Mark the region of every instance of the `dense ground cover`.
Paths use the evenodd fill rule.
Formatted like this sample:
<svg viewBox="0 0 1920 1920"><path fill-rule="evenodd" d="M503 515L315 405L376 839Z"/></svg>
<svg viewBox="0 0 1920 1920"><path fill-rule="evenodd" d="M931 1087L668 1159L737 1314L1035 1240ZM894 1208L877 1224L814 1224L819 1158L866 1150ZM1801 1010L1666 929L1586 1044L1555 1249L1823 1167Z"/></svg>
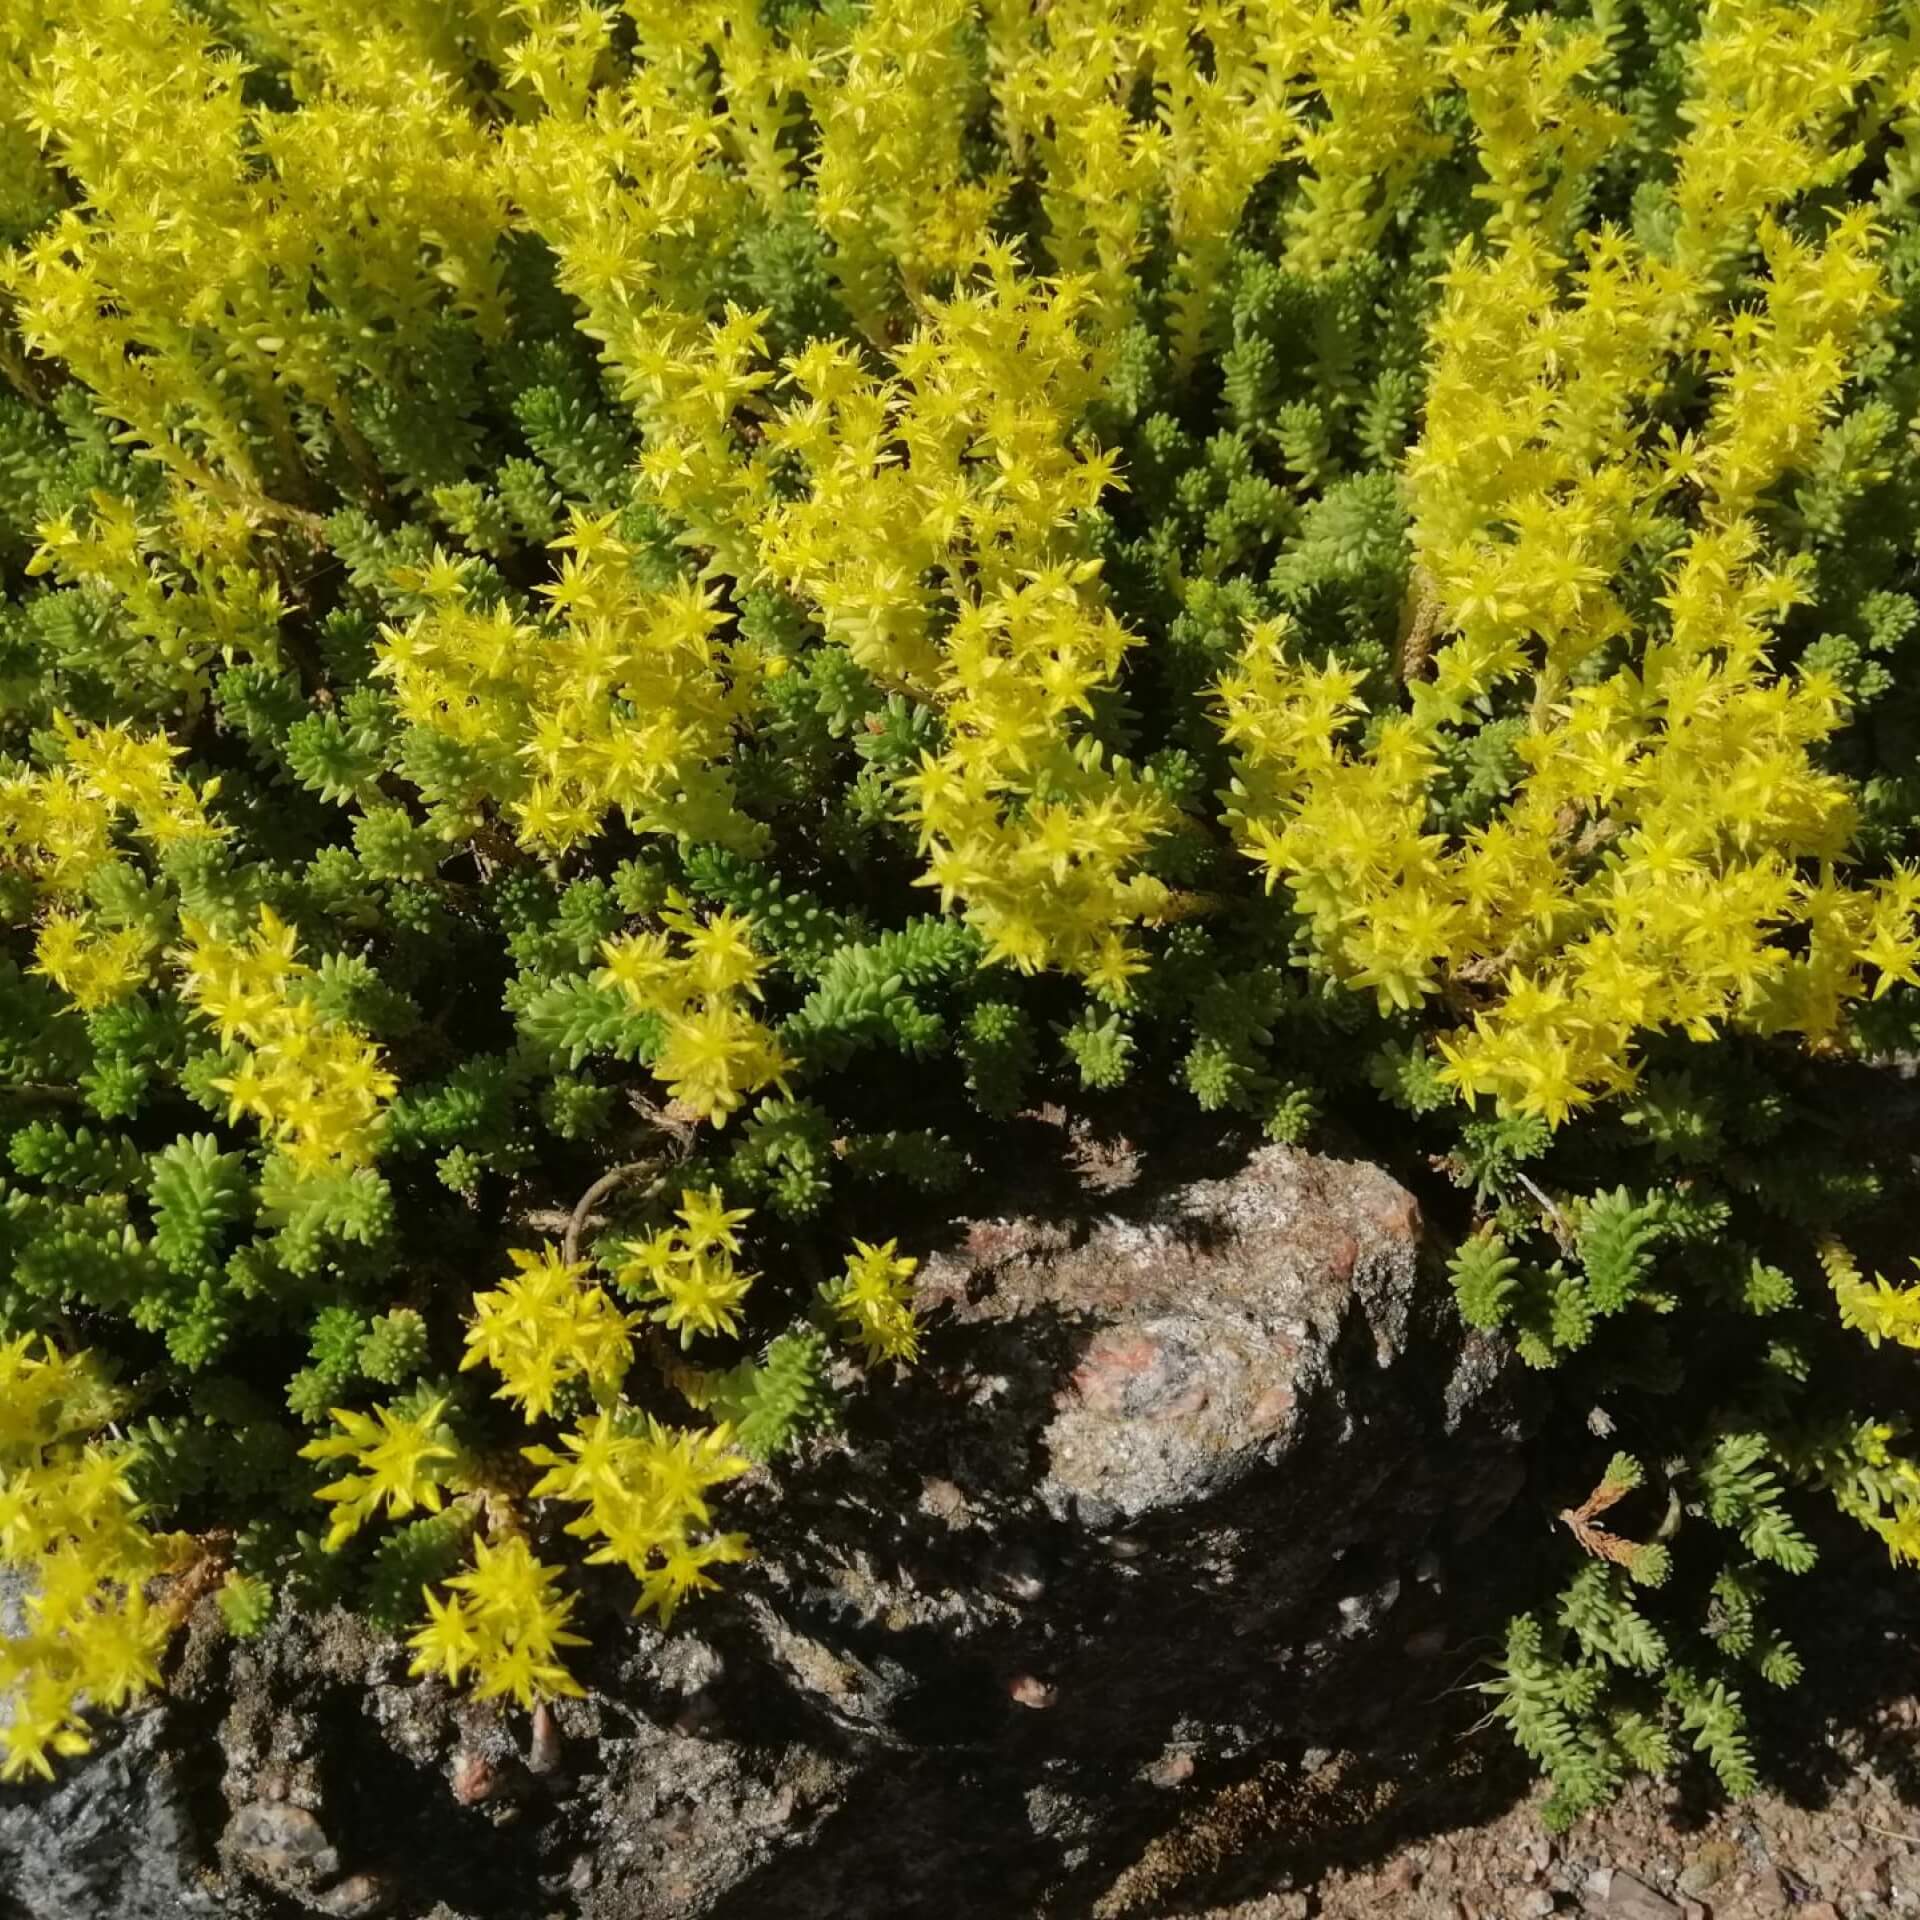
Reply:
<svg viewBox="0 0 1920 1920"><path fill-rule="evenodd" d="M1920 50L1902 13L1866 4L1186 5L1169 0L882 0L873 6L365 0L9 0L0 136L0 1036L0 1547L39 1588L5 1654L5 1773L48 1772L103 1709L150 1687L181 1610L211 1584L239 1634L285 1597L342 1599L411 1634L420 1669L528 1704L565 1689L575 1562L617 1566L661 1622L746 1553L723 1490L915 1357L914 1234L999 1120L1034 1102L1161 1086L1290 1141L1328 1116L1431 1159L1471 1217L1451 1269L1461 1311L1596 1408L1590 1458L1568 1457L1564 1590L1515 1618L1493 1699L1571 1812L1693 1744L1736 1791L1753 1780L1740 1690L1796 1678L1767 1591L1812 1560L1806 1503L1826 1502L1920 1559L1920 1472L1901 1445L1912 1374L1867 1369L1868 1345L1920 1346L1920 1295L1855 1260L1907 1195L1899 1140L1835 1128L1818 1076L1910 1047L1920 1006L1914 683Z"/></svg>

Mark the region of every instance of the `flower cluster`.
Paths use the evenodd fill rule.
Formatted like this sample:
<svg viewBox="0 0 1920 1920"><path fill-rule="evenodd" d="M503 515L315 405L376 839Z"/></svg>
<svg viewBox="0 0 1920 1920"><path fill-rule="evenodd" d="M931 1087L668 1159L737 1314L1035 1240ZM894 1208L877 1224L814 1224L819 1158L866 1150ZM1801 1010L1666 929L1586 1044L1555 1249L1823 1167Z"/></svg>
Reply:
<svg viewBox="0 0 1920 1920"><path fill-rule="evenodd" d="M755 681L755 654L726 637L726 616L713 595L684 582L649 587L612 514L590 515L575 508L569 531L553 540L558 573L538 590L547 603L545 620L517 617L508 602L477 603L458 561L438 550L420 572L421 612L382 633L378 670L391 685L396 713L407 728L400 748L437 825L451 838L472 829L483 801L506 811L527 846L555 852L596 834L614 811L639 831L681 833L724 843L751 837L752 828L734 810L724 763L733 728L748 707Z"/></svg>
<svg viewBox="0 0 1920 1920"><path fill-rule="evenodd" d="M285 604L281 588L260 551L261 510L188 485L174 478L160 513L148 514L138 499L103 489L93 490L83 508L66 510L38 526L40 545L24 571L30 576L47 574L104 600L116 613L118 647L107 668L113 682L135 699L196 705L204 698L207 668L214 660L239 654L276 659Z"/></svg>
<svg viewBox="0 0 1920 1920"><path fill-rule="evenodd" d="M552 1497L578 1504L583 1510L566 1531L598 1542L588 1561L624 1566L640 1584L635 1613L655 1612L666 1625L684 1598L715 1585L706 1569L745 1560L748 1548L743 1534L713 1532L706 1491L748 1471L751 1463L732 1448L727 1427L672 1430L654 1420L602 1410L562 1437L561 1449L543 1446L524 1449L527 1459L548 1469L532 1490L532 1497Z"/></svg>
<svg viewBox="0 0 1920 1920"><path fill-rule="evenodd" d="M898 1255L896 1240L875 1246L856 1240L841 1277L823 1284L822 1296L834 1312L848 1322L850 1335L860 1343L870 1363L887 1359L912 1363L919 1351L919 1327L914 1313L911 1280L919 1264L914 1258Z"/></svg>
<svg viewBox="0 0 1920 1920"><path fill-rule="evenodd" d="M232 1071L212 1084L228 1097L230 1121L246 1115L258 1121L296 1169L307 1171L364 1164L374 1156L380 1117L397 1083L373 1045L347 1021L329 1018L298 987L312 972L297 956L298 930L263 905L255 928L245 940L234 940L192 917L183 918L184 947L179 956L183 996L201 1018L216 1028L224 1048L240 1043Z"/></svg>
<svg viewBox="0 0 1920 1920"><path fill-rule="evenodd" d="M162 732L136 733L126 725L87 726L56 710L50 718L60 750L60 766L43 775L28 774L8 786L8 859L23 863L39 884L54 894L77 894L94 871L112 857L111 834L124 823L145 847L157 853L218 837L223 828L207 807L220 790L216 779L196 787L181 778L176 768L185 751Z"/></svg>
<svg viewBox="0 0 1920 1920"><path fill-rule="evenodd" d="M82 1715L87 1705L113 1711L160 1682L158 1663L175 1621L165 1606L149 1602L146 1582L167 1568L170 1543L145 1529L129 1482L130 1450L122 1444L88 1438L110 1412L110 1399L85 1355L67 1354L25 1335L0 1344L0 1562L25 1574L24 1630L0 1640L0 1779L53 1778L53 1759L85 1751L91 1744Z"/></svg>
<svg viewBox="0 0 1920 1920"><path fill-rule="evenodd" d="M683 1349L701 1334L731 1334L738 1329L741 1310L756 1276L739 1270L734 1262L741 1246L736 1228L749 1217L749 1210L727 1208L718 1187L703 1192L684 1191L678 1211L679 1223L628 1245L614 1276L621 1290L647 1303L647 1317L678 1336Z"/></svg>
<svg viewBox="0 0 1920 1920"><path fill-rule="evenodd" d="M568 1381L583 1378L595 1397L604 1401L616 1395L631 1358L630 1321L599 1287L586 1284L587 1268L566 1263L550 1245L535 1255L516 1249L508 1254L517 1272L492 1289L475 1293L463 1370L485 1363L503 1378L496 1396L516 1403L529 1421L553 1411L556 1395Z"/></svg>
<svg viewBox="0 0 1920 1920"><path fill-rule="evenodd" d="M338 1548L381 1511L400 1519L418 1510L437 1513L444 1503L444 1488L458 1457L443 1422L445 1400L436 1400L411 1412L378 1405L369 1413L336 1407L330 1411L338 1430L303 1446L301 1457L317 1461L349 1460L358 1469L316 1490L316 1497L330 1504L332 1519L325 1542L330 1551Z"/></svg>
<svg viewBox="0 0 1920 1920"><path fill-rule="evenodd" d="M765 963L749 941L750 922L726 910L704 920L678 899L661 910L661 931L626 935L603 943L598 983L617 989L629 1005L659 1022L662 1037L651 1064L672 1098L703 1119L720 1125L752 1095L781 1082L791 1066L774 1035L750 1010Z"/></svg>
<svg viewBox="0 0 1920 1920"><path fill-rule="evenodd" d="M1920 1349L1920 1282L1897 1286L1877 1274L1869 1282L1843 1244L1829 1238L1819 1248L1820 1261L1844 1323L1862 1334L1875 1348L1883 1341Z"/></svg>
<svg viewBox="0 0 1920 1920"><path fill-rule="evenodd" d="M1024 970L1061 965L1120 999L1139 964L1128 930L1164 915L1169 890L1140 863L1169 822L1167 797L1087 723L1137 640L1105 604L1082 526L1116 480L1113 455L1075 442L1071 424L1096 395L1108 361L1079 326L1092 292L1082 280L1036 285L1006 247L982 254L983 285L929 305L927 321L896 354L892 379L868 377L850 348L817 342L787 362L798 397L766 425L763 456L799 462L811 482L801 498L771 500L756 530L761 564L820 614L825 632L880 681L929 704L942 720L946 743L900 777L898 790L944 910L958 902L995 957Z"/></svg>
<svg viewBox="0 0 1920 1920"><path fill-rule="evenodd" d="M477 1542L472 1568L447 1580L450 1596L443 1599L427 1591L428 1622L410 1637L415 1654L412 1672L438 1675L451 1684L469 1680L477 1698L509 1697L530 1708L541 1698L582 1692L563 1664L561 1648L585 1644L581 1637L564 1630L576 1601L554 1591L560 1570L541 1564L521 1536L509 1535L497 1543Z"/></svg>
<svg viewBox="0 0 1920 1920"><path fill-rule="evenodd" d="M17 305L26 346L61 359L156 458L214 499L270 513L269 487L306 465L302 433L327 435L343 457L370 459L363 394L370 381L406 389L408 356L426 339L448 290L483 333L504 323L493 251L507 221L480 127L448 80L395 36L353 34L341 84L319 86L298 115L264 113L249 102L245 58L192 13L162 0L135 0L109 18L48 26L21 93L22 117L81 195L6 262L0 284ZM366 189L379 181L377 213Z"/></svg>
<svg viewBox="0 0 1920 1920"><path fill-rule="evenodd" d="M1866 208L1847 211L1815 245L1771 217L1795 186L1791 174L1748 196L1765 270L1754 305L1717 312L1711 274L1684 244L1664 260L1606 225L1580 236L1574 261L1555 254L1550 208L1539 197L1510 199L1500 243L1456 251L1436 318L1426 430L1407 467L1416 553L1447 638L1393 710L1357 740L1359 673L1290 658L1280 626L1256 628L1220 688L1224 735L1237 752L1236 826L1244 851L1309 914L1322 964L1394 1008L1459 989L1472 1018L1437 1040L1450 1084L1558 1125L1579 1107L1632 1087L1639 1036L1666 1027L1705 1041L1727 1026L1831 1040L1848 1001L1910 971L1920 945L1912 875L1849 886L1836 871L1856 821L1848 786L1818 756L1848 715L1844 691L1825 673L1772 667L1769 631L1807 595L1802 568L1770 549L1753 504L1820 432L1883 304ZM1521 774L1491 817L1454 836L1432 830L1433 796L1451 756L1510 710L1525 717L1509 745ZM1695 499L1701 520L1666 556L1665 593L1636 621L1616 581L1637 541ZM1695 363L1716 396L1697 435L1646 437L1641 411ZM1706 136L1681 143L1676 198L1687 204ZM1524 35L1502 57L1530 58ZM1824 95L1800 104L1817 124Z"/></svg>

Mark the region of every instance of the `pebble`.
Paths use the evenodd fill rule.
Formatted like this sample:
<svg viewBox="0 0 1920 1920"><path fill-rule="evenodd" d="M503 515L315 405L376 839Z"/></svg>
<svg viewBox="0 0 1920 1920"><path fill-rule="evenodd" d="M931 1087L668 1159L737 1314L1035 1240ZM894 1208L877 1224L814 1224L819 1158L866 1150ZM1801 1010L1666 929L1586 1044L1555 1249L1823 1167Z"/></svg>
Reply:
<svg viewBox="0 0 1920 1920"><path fill-rule="evenodd" d="M390 1901L392 1889L379 1875L359 1872L343 1880L317 1899L320 1910L341 1920L366 1920L385 1911Z"/></svg>
<svg viewBox="0 0 1920 1920"><path fill-rule="evenodd" d="M1008 1692L1011 1699L1022 1706L1035 1710L1043 1710L1053 1707L1057 1698L1057 1689L1032 1674L1020 1674L1008 1683Z"/></svg>
<svg viewBox="0 0 1920 1920"><path fill-rule="evenodd" d="M1031 1552L1009 1551L998 1557L993 1564L993 1582L1002 1593L1023 1604L1030 1604L1045 1596L1047 1585L1040 1571L1038 1559Z"/></svg>
<svg viewBox="0 0 1920 1920"><path fill-rule="evenodd" d="M1596 1910L1608 1920L1680 1920L1682 1908L1632 1873L1616 1869L1610 1873L1603 1903Z"/></svg>
<svg viewBox="0 0 1920 1920"><path fill-rule="evenodd" d="M930 1476L923 1479L919 1502L920 1510L952 1527L963 1527L969 1518L969 1504L963 1491L951 1480Z"/></svg>
<svg viewBox="0 0 1920 1920"><path fill-rule="evenodd" d="M1400 1854L1380 1874L1378 1882L1379 1890L1384 1893L1409 1893L1418 1886L1420 1878L1419 1867L1408 1854Z"/></svg>
<svg viewBox="0 0 1920 1920"><path fill-rule="evenodd" d="M1517 1911L1523 1920L1544 1920L1556 1911L1556 1897L1547 1890L1539 1889L1522 1896Z"/></svg>
<svg viewBox="0 0 1920 1920"><path fill-rule="evenodd" d="M1857 1860L1846 1878L1845 1889L1875 1899L1885 1899L1890 1893L1888 1860L1884 1854L1866 1853Z"/></svg>
<svg viewBox="0 0 1920 1920"><path fill-rule="evenodd" d="M1341 1634L1349 1637L1369 1628L1383 1614L1392 1610L1399 1600L1403 1585L1397 1576L1392 1576L1372 1591L1352 1593L1340 1598L1336 1606L1341 1619Z"/></svg>
<svg viewBox="0 0 1920 1920"><path fill-rule="evenodd" d="M1701 1847L1680 1873L1677 1890L1684 1896L1695 1897L1705 1894L1724 1879L1738 1865L1738 1856L1732 1845L1726 1841L1714 1840Z"/></svg>
<svg viewBox="0 0 1920 1920"><path fill-rule="evenodd" d="M317 1817L304 1809L285 1804L251 1802L238 1810L227 1825L224 1842L239 1865L263 1878L284 1885L309 1885L332 1878L339 1870L339 1859Z"/></svg>
<svg viewBox="0 0 1920 1920"><path fill-rule="evenodd" d="M485 1755L469 1749L463 1749L455 1754L451 1774L451 1790L456 1801L463 1805L481 1804L495 1795L502 1785L500 1772Z"/></svg>

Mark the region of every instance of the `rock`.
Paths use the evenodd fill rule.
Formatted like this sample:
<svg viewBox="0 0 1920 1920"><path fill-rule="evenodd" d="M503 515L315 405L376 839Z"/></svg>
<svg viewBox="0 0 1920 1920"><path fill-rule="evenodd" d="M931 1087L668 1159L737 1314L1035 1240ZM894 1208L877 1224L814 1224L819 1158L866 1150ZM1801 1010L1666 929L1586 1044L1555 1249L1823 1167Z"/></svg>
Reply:
<svg viewBox="0 0 1920 1920"><path fill-rule="evenodd" d="M167 1714L162 1710L144 1709L102 1729L95 1752L67 1761L51 1787L0 1787L0 1914L109 1920L221 1920L220 1909L200 1884L201 1859L182 1767L167 1742Z"/></svg>
<svg viewBox="0 0 1920 1920"><path fill-rule="evenodd" d="M765 1647L829 1727L895 1748L855 1789L866 1881L816 1855L783 1862L780 1885L796 1919L887 1903L900 1915L1015 1912L1074 1870L1058 1834L982 1851L983 1810L1023 1801L1039 1778L1092 1802L1110 1855L1167 1818L1154 1768L1183 1727L1207 1726L1243 1752L1265 1738L1336 1746L1397 1698L1431 1695L1431 1669L1378 1642L1424 1553L1441 1554L1521 1484L1496 1348L1460 1338L1420 1271L1419 1215L1406 1191L1379 1169L1278 1147L1261 1150L1227 1174L1171 1183L1144 1176L1106 1216L1079 1220L1043 1213L960 1223L919 1275L927 1328L922 1364L899 1391L855 1401L847 1446L784 1478L777 1531L753 1530L774 1586L753 1613ZM895 1516L886 1554L874 1554L869 1514ZM1006 1715L1010 1674L1022 1704L1047 1710Z"/></svg>
<svg viewBox="0 0 1920 1920"><path fill-rule="evenodd" d="M1402 1852L1381 1873L1378 1880L1379 1891L1384 1894L1407 1894L1415 1890L1420 1880L1420 1866L1408 1855Z"/></svg>
<svg viewBox="0 0 1920 1920"><path fill-rule="evenodd" d="M1019 1674L1008 1683L1008 1696L1017 1703L1032 1710L1045 1710L1051 1708L1057 1700L1057 1690L1038 1677L1030 1674Z"/></svg>
<svg viewBox="0 0 1920 1920"><path fill-rule="evenodd" d="M382 1876L360 1873L346 1878L318 1898L317 1905L320 1911L343 1920L368 1920L387 1911L392 1899L392 1886Z"/></svg>
<svg viewBox="0 0 1920 1920"><path fill-rule="evenodd" d="M1399 1577L1391 1577L1373 1592L1344 1595L1337 1603L1341 1634L1348 1637L1367 1631L1377 1624L1380 1618L1397 1604L1401 1590Z"/></svg>
<svg viewBox="0 0 1920 1920"><path fill-rule="evenodd" d="M239 1809L228 1822L222 1841L222 1850L240 1870L283 1888L309 1888L330 1880L339 1873L340 1859L316 1816L306 1809L282 1803L252 1802Z"/></svg>
<svg viewBox="0 0 1920 1920"><path fill-rule="evenodd" d="M454 1755L450 1783L453 1798L463 1806L478 1805L492 1798L504 1788L504 1771L484 1754L463 1748Z"/></svg>
<svg viewBox="0 0 1920 1920"><path fill-rule="evenodd" d="M1737 1851L1728 1841L1712 1840L1703 1845L1692 1857L1679 1875L1677 1889L1680 1894L1689 1898L1704 1895L1734 1871L1740 1861Z"/></svg>
<svg viewBox="0 0 1920 1920"><path fill-rule="evenodd" d="M931 1260L922 1278L923 1295L950 1303L964 1324L1002 1331L1036 1321L1079 1328L1072 1372L1048 1396L1054 1411L1040 1436L1048 1465L1038 1495L1057 1516L1132 1521L1230 1485L1283 1450L1326 1348L1349 1324L1364 1328L1383 1367L1404 1349L1412 1297L1400 1280L1413 1250L1416 1216L1406 1193L1380 1172L1270 1148L1233 1177L1185 1185L1156 1208L1100 1222L1082 1243L1063 1248L1027 1221L976 1224L963 1254Z"/></svg>
<svg viewBox="0 0 1920 1920"><path fill-rule="evenodd" d="M1806 1905L1799 1910L1799 1920L1840 1920L1839 1912L1832 1902L1821 1901Z"/></svg>
<svg viewBox="0 0 1920 1920"><path fill-rule="evenodd" d="M1632 1873L1616 1869L1611 1872L1601 1904L1589 1908L1609 1920L1681 1920L1682 1909L1677 1903L1658 1892Z"/></svg>
<svg viewBox="0 0 1920 1920"><path fill-rule="evenodd" d="M1884 1851L1871 1850L1862 1853L1854 1862L1845 1876L1845 1890L1873 1900L1885 1899L1891 1891L1888 1858Z"/></svg>

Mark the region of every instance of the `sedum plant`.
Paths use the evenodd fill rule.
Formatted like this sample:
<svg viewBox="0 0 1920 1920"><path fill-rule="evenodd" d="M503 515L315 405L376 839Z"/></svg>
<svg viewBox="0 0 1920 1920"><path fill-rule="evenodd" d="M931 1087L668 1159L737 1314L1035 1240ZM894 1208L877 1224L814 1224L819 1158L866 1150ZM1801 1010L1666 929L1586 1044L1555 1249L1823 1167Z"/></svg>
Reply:
<svg viewBox="0 0 1920 1920"><path fill-rule="evenodd" d="M915 1361L915 1226L1029 1107L1161 1089L1289 1143L1331 1115L1456 1189L1458 1309L1620 1438L1567 1468L1568 1579L1550 1601L1524 1592L1489 1696L1568 1816L1692 1747L1736 1793L1756 1777L1742 1690L1797 1677L1768 1595L1813 1560L1823 1505L1920 1562L1920 1472L1903 1427L1920 1290L1861 1265L1911 1192L1911 1167L1837 1118L1823 1086L1920 1032L1915 549L1920 95L1909 35L1865 0L1576 0L1471 9L1419 0L468 1L443 9L336 0L38 2L0 28L0 1550L35 1586L26 1633L0 1648L0 1773L43 1774L158 1675L171 1625L209 1589L233 1632L259 1632L281 1597L341 1599L409 1638L418 1670L524 1706L577 1689L579 1584L602 1566L662 1625L749 1554L727 1490L822 1429L853 1382Z"/></svg>

